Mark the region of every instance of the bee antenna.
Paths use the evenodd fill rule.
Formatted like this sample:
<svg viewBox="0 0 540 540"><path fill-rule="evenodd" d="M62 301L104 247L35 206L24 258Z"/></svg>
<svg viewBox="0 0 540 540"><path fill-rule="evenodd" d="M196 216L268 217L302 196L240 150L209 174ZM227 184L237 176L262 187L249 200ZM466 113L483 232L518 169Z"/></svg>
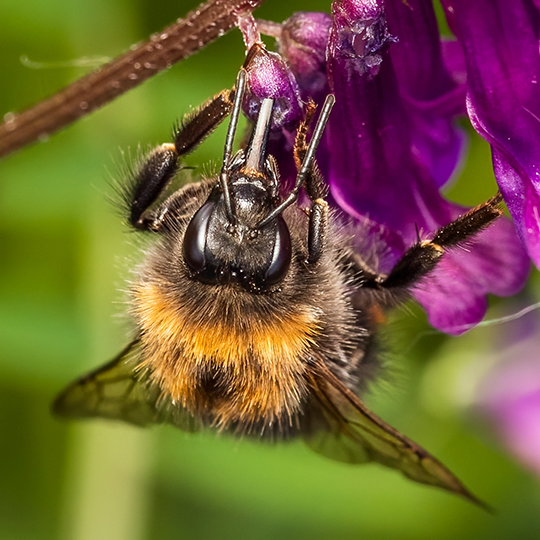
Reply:
<svg viewBox="0 0 540 540"><path fill-rule="evenodd" d="M222 168L220 174L220 182L223 193L227 216L232 225L236 221L233 211L228 182L228 175L234 140L239 118L242 102L246 86L246 72L242 68L237 76L235 98L225 144L223 162Z"/></svg>
<svg viewBox="0 0 540 540"><path fill-rule="evenodd" d="M298 199L299 192L312 166L316 150L320 142L324 130L328 121L330 113L335 102L335 95L329 94L326 98L315 128L308 148L300 169L297 175L295 185L285 200L258 224L258 228L262 227L266 225L280 214Z"/></svg>

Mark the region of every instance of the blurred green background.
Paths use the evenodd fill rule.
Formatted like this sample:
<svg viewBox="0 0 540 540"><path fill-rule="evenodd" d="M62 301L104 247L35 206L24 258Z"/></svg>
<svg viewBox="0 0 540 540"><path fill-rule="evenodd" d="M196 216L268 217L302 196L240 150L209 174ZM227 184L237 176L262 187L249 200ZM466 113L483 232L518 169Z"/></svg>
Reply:
<svg viewBox="0 0 540 540"><path fill-rule="evenodd" d="M367 400L377 413L438 456L477 494L498 509L495 517L456 497L408 482L400 474L375 466L352 467L325 460L298 443L270 446L207 434L188 435L165 426L144 430L107 422L65 423L51 417L48 407L56 392L74 377L112 357L124 345L130 326L124 314L126 279L137 254L134 237L126 231L110 201L110 181L124 165L123 153L135 155L138 147L168 141L172 124L191 108L233 82L245 54L239 33L234 31L204 51L151 80L73 126L0 162L0 538L4 540L128 540L200 538L217 539L289 539L364 538L369 539L540 538L540 483L505 454L486 425L467 408L473 398L458 381L486 358L489 330L475 330L465 337L450 339L430 331L421 312L413 306L397 314L392 326L397 350L392 356L393 372ZM113 57L194 8L195 1L111 0L0 0L0 115L29 106L83 75L89 68L63 67L63 63L88 57ZM487 145L474 138L465 175L449 195L460 203L476 204L495 192ZM302 9L329 11L328 1L268 2L256 15L279 21ZM223 127L187 160L191 166L217 162L222 154Z"/></svg>

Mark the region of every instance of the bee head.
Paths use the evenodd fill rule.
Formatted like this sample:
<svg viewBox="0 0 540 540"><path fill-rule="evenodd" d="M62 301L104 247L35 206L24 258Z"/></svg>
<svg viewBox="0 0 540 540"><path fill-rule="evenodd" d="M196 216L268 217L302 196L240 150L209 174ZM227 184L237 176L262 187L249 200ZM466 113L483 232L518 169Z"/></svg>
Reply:
<svg viewBox="0 0 540 540"><path fill-rule="evenodd" d="M230 283L237 282L251 292L263 292L275 287L284 279L290 266L292 253L291 239L287 225L281 214L275 215L270 220L266 219L279 204L279 175L275 161L272 156L266 156L266 146L274 101L266 98L262 103L260 113L249 144L245 151L241 150L231 157L230 148L226 148L220 180L205 203L193 216L185 232L183 240L183 256L195 279L207 284ZM237 122L233 111L231 126ZM231 132L235 126L229 128L228 143Z"/></svg>

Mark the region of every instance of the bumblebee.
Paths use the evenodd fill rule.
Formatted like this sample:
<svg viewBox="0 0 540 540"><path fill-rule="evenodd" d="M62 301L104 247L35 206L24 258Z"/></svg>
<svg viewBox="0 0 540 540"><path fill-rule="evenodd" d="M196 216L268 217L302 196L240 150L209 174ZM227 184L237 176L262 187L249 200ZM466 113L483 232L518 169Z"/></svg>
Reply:
<svg viewBox="0 0 540 540"><path fill-rule="evenodd" d="M247 146L233 154L233 144L246 86L246 72L241 69L234 90L221 92L188 117L174 135L174 143L161 145L147 156L124 191L128 221L135 229L149 232L158 237L139 270L131 291L131 312L138 332L134 340L109 363L69 385L53 403L56 414L72 417L103 417L138 424L169 423L187 431L207 427L223 431L275 439L302 436L313 449L332 458L355 463L374 461L399 470L415 481L443 488L479 502L443 464L371 412L357 396L377 366L377 335L385 310L407 299L409 290L433 270L447 249L460 245L501 215L499 194L435 232L432 239L411 245L387 276L371 270L325 202L327 189L315 162L315 153L335 100L328 95L307 144L315 109L312 104L298 130L293 151L298 170L294 187L284 195L276 160L266 151L274 104L271 99L263 100ZM180 167L180 158L192 150L228 115L231 116L220 175L187 185L167 196L167 188ZM297 203L302 187L310 200L305 210Z"/></svg>

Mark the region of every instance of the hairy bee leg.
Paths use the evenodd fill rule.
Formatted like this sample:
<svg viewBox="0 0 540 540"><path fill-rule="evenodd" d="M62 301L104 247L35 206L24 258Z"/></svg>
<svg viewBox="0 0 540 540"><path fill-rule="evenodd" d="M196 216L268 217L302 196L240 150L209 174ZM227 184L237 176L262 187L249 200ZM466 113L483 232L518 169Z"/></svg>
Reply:
<svg viewBox="0 0 540 540"><path fill-rule="evenodd" d="M173 193L156 207L149 211L145 212L144 218L146 221L146 230L154 232L162 232L166 230L172 231L176 230L174 225L180 220L189 219L198 208L201 198L206 198L210 191L209 182L205 181L189 183Z"/></svg>
<svg viewBox="0 0 540 540"><path fill-rule="evenodd" d="M186 115L183 119L180 128L176 129L174 135L175 143L175 147L179 157L190 153L210 135L215 128L230 114L233 104L235 93L235 89L231 90L224 90L200 106L193 112Z"/></svg>
<svg viewBox="0 0 540 540"><path fill-rule="evenodd" d="M234 90L224 90L209 100L192 113L185 116L179 129L175 130L174 143L168 143L160 145L149 153L134 175L132 191L130 195L129 214L128 221L133 227L143 230L156 230L156 216L147 211L168 185L179 169L178 159L194 150L221 122L230 112L234 95Z"/></svg>
<svg viewBox="0 0 540 540"><path fill-rule="evenodd" d="M309 214L308 243L308 263L313 264L319 260L325 246L328 224L328 216L329 206L325 199L328 189L315 161L311 172L306 176L305 185L306 192L311 202Z"/></svg>
<svg viewBox="0 0 540 540"><path fill-rule="evenodd" d="M308 242L308 263L313 264L318 261L324 248L328 219L328 203L324 200L328 190L323 178L318 169L316 162L314 160L311 170L306 176L304 182L304 187L311 202L309 217ZM308 146L306 139L309 128L314 118L316 110L316 104L311 100L307 103L305 119L300 125L297 131L293 153L296 166L299 171L306 154Z"/></svg>
<svg viewBox="0 0 540 540"><path fill-rule="evenodd" d="M133 188L129 210L129 216L128 221L133 227L143 230L149 230L151 222L154 222L153 216L148 215L147 210L156 200L172 179L178 170L177 160L178 156L173 144L163 144L150 152L145 158L135 175L133 181Z"/></svg>
<svg viewBox="0 0 540 540"><path fill-rule="evenodd" d="M326 237L328 220L328 203L323 199L318 199L314 201L313 200L310 208L308 236L308 264L315 264L319 259L324 249Z"/></svg>
<svg viewBox="0 0 540 540"><path fill-rule="evenodd" d="M449 224L439 229L435 234L433 240L419 242L409 248L400 259L386 278L377 278L378 284L386 289L399 288L407 288L415 284L423 277L433 270L447 249L454 247L468 240L491 224L495 220L503 214L500 205L503 197L499 193L488 201L472 209Z"/></svg>
<svg viewBox="0 0 540 540"><path fill-rule="evenodd" d="M309 128L314 118L317 108L315 102L311 99L306 103L305 113L305 117L297 129L293 151L293 157L297 171L299 171L308 148L307 139Z"/></svg>

